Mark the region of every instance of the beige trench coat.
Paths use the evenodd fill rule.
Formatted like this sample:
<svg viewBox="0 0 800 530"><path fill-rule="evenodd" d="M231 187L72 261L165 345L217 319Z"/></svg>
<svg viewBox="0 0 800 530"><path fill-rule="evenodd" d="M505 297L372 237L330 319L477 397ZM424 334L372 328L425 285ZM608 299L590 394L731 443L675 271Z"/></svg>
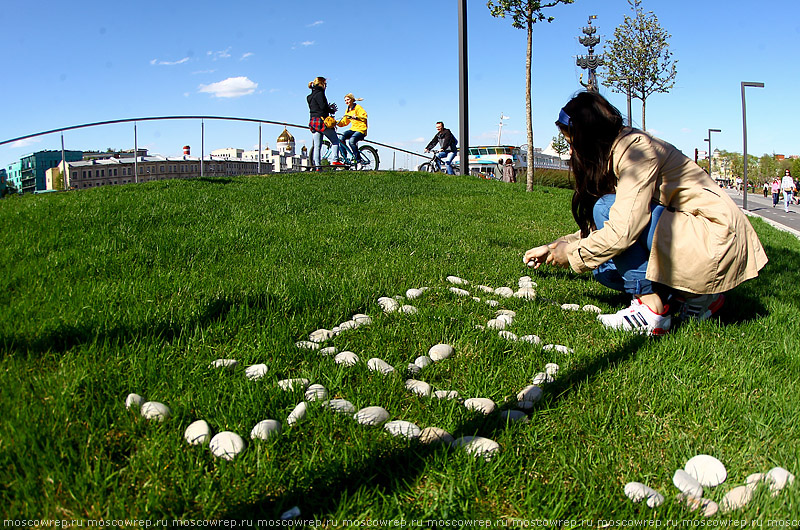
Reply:
<svg viewBox="0 0 800 530"><path fill-rule="evenodd" d="M612 167L618 178L615 202L610 211L610 217L602 229L594 231L581 240L579 232L565 237L570 265L575 272L586 272L611 259L633 245L650 220L651 201L667 207L656 226L646 275L647 279L680 290L698 294L721 293L729 290L746 280L756 277L768 260L759 239L746 217L725 192L698 166L670 144L634 129L624 128L612 147Z"/></svg>

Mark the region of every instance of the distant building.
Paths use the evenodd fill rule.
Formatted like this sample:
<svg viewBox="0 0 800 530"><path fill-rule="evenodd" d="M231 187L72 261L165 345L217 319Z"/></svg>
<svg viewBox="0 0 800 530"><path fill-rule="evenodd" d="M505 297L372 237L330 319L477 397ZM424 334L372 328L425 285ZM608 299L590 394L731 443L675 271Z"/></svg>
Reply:
<svg viewBox="0 0 800 530"><path fill-rule="evenodd" d="M15 188L18 193L21 189L21 161L16 161L6 166L6 181L7 185Z"/></svg>
<svg viewBox="0 0 800 530"><path fill-rule="evenodd" d="M255 150L245 150L231 147L215 150L211 152L212 159L251 161L258 161L260 155L262 163L270 164L273 172L289 172L307 170L311 164L305 145L299 156L295 151L295 140L285 127L277 140L277 150L272 150L266 145L261 151Z"/></svg>
<svg viewBox="0 0 800 530"><path fill-rule="evenodd" d="M59 166L62 160L62 151L52 150L35 152L22 157L19 162L19 175L13 174L15 187L23 193L48 190L47 185L46 170ZM83 152L79 151L64 151L63 155L68 162L81 160ZM16 168L10 172L16 172Z"/></svg>
<svg viewBox="0 0 800 530"><path fill-rule="evenodd" d="M133 148L128 150L118 150L116 151L112 150L104 152L94 151L83 151L83 160L103 159L118 158L116 159L133 158L134 156L134 152ZM139 148L136 152L136 156L143 157L148 156L148 150L145 148Z"/></svg>

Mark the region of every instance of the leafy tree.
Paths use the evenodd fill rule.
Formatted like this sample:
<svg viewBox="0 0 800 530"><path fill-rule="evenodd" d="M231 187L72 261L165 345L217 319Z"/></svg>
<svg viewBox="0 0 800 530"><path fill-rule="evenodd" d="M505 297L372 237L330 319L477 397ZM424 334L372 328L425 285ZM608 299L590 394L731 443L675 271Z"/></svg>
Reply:
<svg viewBox="0 0 800 530"><path fill-rule="evenodd" d="M552 22L553 17L547 17L542 13L543 9L555 6L559 4L571 4L575 0L488 0L487 5L493 17L504 18L508 15L512 20L512 27L527 30L526 77L526 106L528 147L527 154L527 191L532 191L534 174L533 159L534 154L531 94L533 27L535 23L543 21Z"/></svg>
<svg viewBox="0 0 800 530"><path fill-rule="evenodd" d="M759 173L762 179L762 180L773 179L778 173L778 162L773 155L765 154L759 159Z"/></svg>
<svg viewBox="0 0 800 530"><path fill-rule="evenodd" d="M642 0L627 0L635 14L634 19L626 15L622 24L615 29L613 39L607 41L604 46L603 84L615 92L626 93L630 90L630 97L642 101L642 129L646 130L646 100L652 93L667 93L674 85L677 72L676 65L678 60L673 60L668 41L671 35L661 27L656 16L652 11L645 13L641 8Z"/></svg>
<svg viewBox="0 0 800 530"><path fill-rule="evenodd" d="M558 135L553 137L551 144L554 151L561 157L566 154L570 152L570 147L563 134L559 129Z"/></svg>

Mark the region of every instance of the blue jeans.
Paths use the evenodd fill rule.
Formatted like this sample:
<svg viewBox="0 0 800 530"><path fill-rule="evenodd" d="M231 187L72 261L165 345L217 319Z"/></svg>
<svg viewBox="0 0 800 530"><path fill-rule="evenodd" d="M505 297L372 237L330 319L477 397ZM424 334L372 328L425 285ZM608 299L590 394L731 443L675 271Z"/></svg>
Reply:
<svg viewBox="0 0 800 530"><path fill-rule="evenodd" d="M342 141L346 143L349 147L353 155L355 161L361 162L357 143L366 136L361 132L350 129L343 133L342 137Z"/></svg>
<svg viewBox="0 0 800 530"><path fill-rule="evenodd" d="M651 220L633 245L623 252L593 270L594 277L602 284L612 289L635 295L649 294L654 292L653 283L645 278L655 228L665 208L654 204L651 208ZM600 198L595 204L593 210L594 221L597 229L601 229L609 218L610 210L616 199L616 194L608 194Z"/></svg>
<svg viewBox="0 0 800 530"><path fill-rule="evenodd" d="M456 152L440 151L436 156L444 160L446 167L446 173L450 175L454 175L455 174L452 166L452 162L456 156Z"/></svg>
<svg viewBox="0 0 800 530"><path fill-rule="evenodd" d="M318 168L321 166L321 159L322 137L324 135L328 138L331 143L331 148L330 163L339 160L339 141L334 128L326 128L324 132L312 132L312 147L313 145L312 164Z"/></svg>

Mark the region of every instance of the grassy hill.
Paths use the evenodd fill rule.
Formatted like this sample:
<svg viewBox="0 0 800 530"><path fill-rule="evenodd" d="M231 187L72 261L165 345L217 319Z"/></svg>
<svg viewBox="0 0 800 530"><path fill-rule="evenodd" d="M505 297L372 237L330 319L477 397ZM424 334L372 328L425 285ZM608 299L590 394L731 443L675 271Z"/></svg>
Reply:
<svg viewBox="0 0 800 530"><path fill-rule="evenodd" d="M800 242L754 220L771 261L760 277L731 292L720 320L685 324L659 341L602 329L591 312L562 310L561 303L593 304L611 312L628 301L586 277L544 267L535 272L521 265L523 251L573 229L569 190L537 186L531 194L518 185L433 174L332 172L323 174L170 181L0 200L0 224L3 228L0 339L0 502L6 519L266 519L298 505L302 519L358 520L559 519L582 520L703 519L674 501L673 473L696 454L712 454L728 467L727 482L705 492L716 502L751 474L780 466L798 473L800 347ZM307 416L293 427L285 418L303 398L303 390L281 391L278 380L303 377L359 408L380 404L394 419L443 428L455 437L478 435L498 442L501 450L488 461L458 449L400 439L309 402ZM407 366L437 343L451 344L457 353L412 375L438 389L494 400L499 410L485 416L456 401L417 396L405 389ZM799 483L774 497L762 486L746 508L714 519L797 519L800 515ZM247 441L247 449L230 462L213 457L207 446L191 446L182 438L187 425L204 418L215 432L234 431ZM323 345L356 352L362 362L349 367L294 344L320 328L331 329L359 312L370 316L373 323L343 332ZM505 421L500 412L516 408L516 396L550 362L561 368L523 423ZM517 311L509 332L541 336L541 345L511 341L481 328L500 308ZM168 405L172 416L164 422L149 421L124 406L129 392ZM627 500L622 487L629 481L645 482L667 498L656 510ZM516 287L525 274L538 283L536 300L505 298L478 290L477 285ZM376 299L428 286L421 298L400 301L418 312L384 314ZM268 440L250 440L250 429L264 418L283 422L283 433ZM470 281L468 298L449 291L448 274ZM397 369L387 376L367 369L367 359L379 357ZM268 374L256 382L244 377L246 366L266 363ZM237 359L232 372L209 367L215 359ZM548 344L567 346L567 353L541 347Z"/></svg>

